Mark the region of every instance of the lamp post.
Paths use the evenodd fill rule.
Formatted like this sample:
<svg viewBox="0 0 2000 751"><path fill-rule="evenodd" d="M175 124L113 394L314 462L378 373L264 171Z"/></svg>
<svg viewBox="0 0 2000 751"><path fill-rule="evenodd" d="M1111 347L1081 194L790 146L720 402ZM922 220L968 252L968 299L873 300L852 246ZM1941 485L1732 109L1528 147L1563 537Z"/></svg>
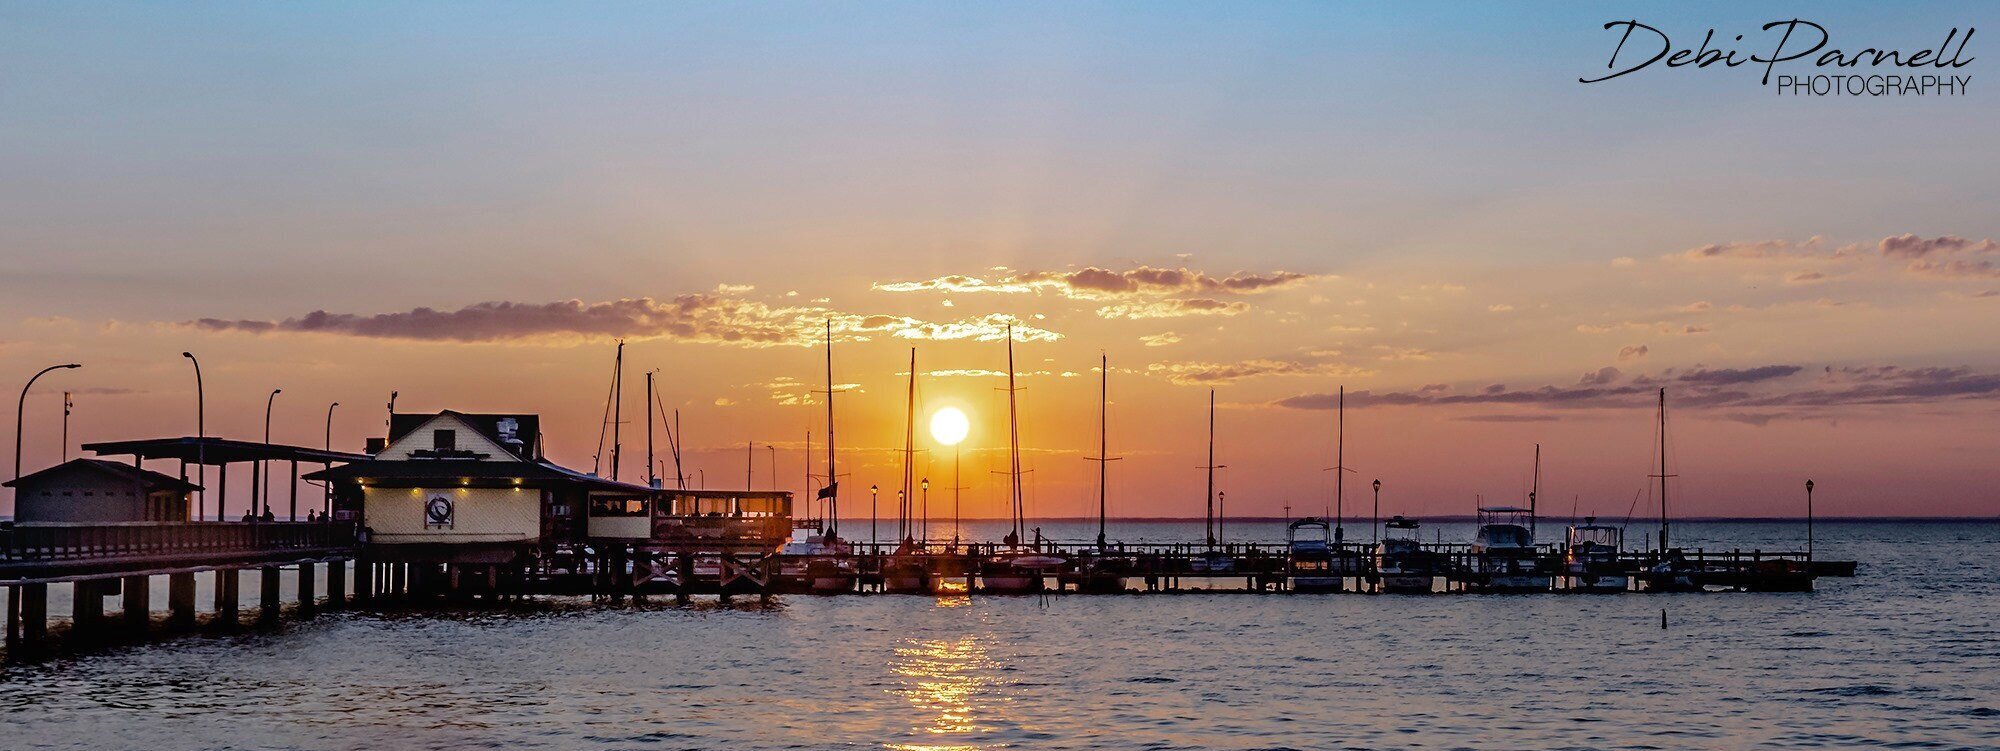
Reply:
<svg viewBox="0 0 2000 751"><path fill-rule="evenodd" d="M1813 496L1814 482L1808 478L1805 483L1807 506L1807 526L1808 538L1807 559L1809 564L1813 558L1814 541L1813 524L1814 520L1813 505Z"/></svg>
<svg viewBox="0 0 2000 751"><path fill-rule="evenodd" d="M193 364L197 385L197 460L198 484L201 488L198 493L197 519L205 513L206 487L205 474L205 395L200 366L197 358L189 351L185 351L181 354Z"/></svg>
<svg viewBox="0 0 2000 751"><path fill-rule="evenodd" d="M21 475L23 427L25 408L25 397L35 381L43 375L55 370L81 368L80 364L71 363L51 366L42 369L29 379L23 388L17 406L16 439L14 463L14 477L17 481Z"/></svg>
<svg viewBox="0 0 2000 751"><path fill-rule="evenodd" d="M1373 525L1374 532L1373 537L1373 542L1379 544L1381 535L1381 526L1379 497L1382 484L1379 479L1375 479L1372 484L1374 498Z"/></svg>
<svg viewBox="0 0 2000 751"><path fill-rule="evenodd" d="M331 427L334 409L341 404L336 401L329 404L326 417L325 440L325 450L331 453ZM324 491L324 507L321 513L330 516L332 509L331 479L321 483ZM330 469L330 459L324 466Z"/></svg>
<svg viewBox="0 0 2000 751"><path fill-rule="evenodd" d="M1225 531L1226 519L1226 491L1218 491L1217 496L1216 542L1223 543L1226 539Z"/></svg>
<svg viewBox="0 0 2000 751"><path fill-rule="evenodd" d="M870 490L871 498L870 531L870 537L871 547L878 544L877 527L879 487L878 485L871 484Z"/></svg>
<svg viewBox="0 0 2000 751"><path fill-rule="evenodd" d="M923 477L920 484L922 492L922 525L921 530L922 538L927 546L928 538L928 524L929 520L928 511L928 491L930 483L927 477Z"/></svg>
<svg viewBox="0 0 2000 751"><path fill-rule="evenodd" d="M258 463L259 471L263 476L260 481L260 490L262 497L262 513L268 513L270 508L269 485L269 474L265 460L259 459ZM263 442L267 451L271 444L270 431L272 409L276 395L280 394L282 390L274 388L267 398L267 407L264 422L264 438Z"/></svg>

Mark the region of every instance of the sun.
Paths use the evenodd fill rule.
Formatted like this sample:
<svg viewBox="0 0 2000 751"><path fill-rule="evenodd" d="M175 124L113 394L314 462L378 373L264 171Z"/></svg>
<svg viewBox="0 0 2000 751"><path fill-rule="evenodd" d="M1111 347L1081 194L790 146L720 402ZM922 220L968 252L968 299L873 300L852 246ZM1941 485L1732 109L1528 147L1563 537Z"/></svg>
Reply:
<svg viewBox="0 0 2000 751"><path fill-rule="evenodd" d="M930 421L930 431L934 439L940 444L948 446L956 445L965 439L969 432L969 419L963 411L955 407L944 407L934 412Z"/></svg>

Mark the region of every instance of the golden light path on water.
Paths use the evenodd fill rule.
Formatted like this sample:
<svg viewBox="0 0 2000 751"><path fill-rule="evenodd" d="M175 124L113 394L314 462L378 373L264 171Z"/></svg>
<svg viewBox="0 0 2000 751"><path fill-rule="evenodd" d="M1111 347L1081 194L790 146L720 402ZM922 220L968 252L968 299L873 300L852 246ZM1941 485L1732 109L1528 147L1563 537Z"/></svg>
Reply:
<svg viewBox="0 0 2000 751"><path fill-rule="evenodd" d="M886 748L902 751L970 751L982 746L968 742L968 736L993 729L979 723L976 713L982 699L992 695L998 683L988 675L996 665L978 638L969 636L955 639L912 639L896 648L890 669L901 681L901 686L891 691L908 702L927 722L911 728L910 734L923 740L884 744ZM938 596L935 606L941 609L970 607L970 598L963 595Z"/></svg>

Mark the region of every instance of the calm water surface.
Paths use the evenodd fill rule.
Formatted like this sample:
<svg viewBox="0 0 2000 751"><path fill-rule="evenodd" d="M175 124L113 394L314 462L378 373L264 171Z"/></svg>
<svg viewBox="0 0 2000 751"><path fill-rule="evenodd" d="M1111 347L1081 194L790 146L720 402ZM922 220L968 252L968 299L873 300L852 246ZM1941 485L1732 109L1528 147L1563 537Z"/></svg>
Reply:
<svg viewBox="0 0 2000 751"><path fill-rule="evenodd" d="M1993 563L2000 524L1821 524L1821 557L1864 560L1860 578L1824 580L1815 594L1427 596L1412 597L1225 595L941 599L897 596L785 597L772 604L617 607L563 600L507 612L327 615L270 632L179 639L6 669L0 676L1 748L22 749L893 748L897 749L1076 748L2000 748L2000 572ZM1688 546L1789 548L1804 536L1795 524L1687 524L1676 527ZM1194 539L1198 526L1124 525L1124 539ZM1244 525L1231 537L1279 539L1279 527ZM1063 526L1052 534L1080 539L1095 531ZM1466 539L1468 529L1446 525L1446 539Z"/></svg>

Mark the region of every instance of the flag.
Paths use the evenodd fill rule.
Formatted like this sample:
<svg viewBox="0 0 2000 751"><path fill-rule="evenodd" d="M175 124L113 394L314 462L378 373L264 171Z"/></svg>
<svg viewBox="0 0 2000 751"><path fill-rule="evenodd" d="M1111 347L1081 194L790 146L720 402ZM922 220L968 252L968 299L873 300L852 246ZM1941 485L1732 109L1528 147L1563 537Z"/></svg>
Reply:
<svg viewBox="0 0 2000 751"><path fill-rule="evenodd" d="M837 490L838 483L834 482L820 489L816 495L816 499L830 499L835 497Z"/></svg>

